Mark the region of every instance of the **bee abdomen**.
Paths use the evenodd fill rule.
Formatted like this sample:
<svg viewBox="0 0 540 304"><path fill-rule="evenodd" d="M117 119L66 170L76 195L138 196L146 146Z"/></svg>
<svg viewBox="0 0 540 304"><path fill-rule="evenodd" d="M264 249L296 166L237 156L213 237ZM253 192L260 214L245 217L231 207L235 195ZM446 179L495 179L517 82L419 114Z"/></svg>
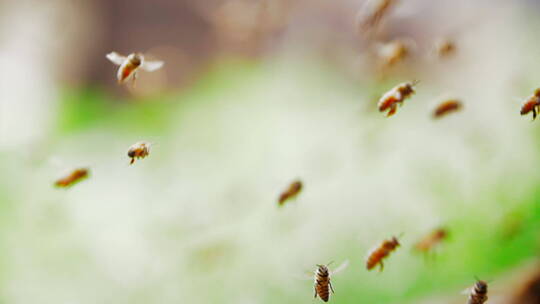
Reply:
<svg viewBox="0 0 540 304"><path fill-rule="evenodd" d="M328 280L324 279L322 280L318 279L317 282L317 284L315 288L318 295L324 302L327 302L329 299L329 284Z"/></svg>

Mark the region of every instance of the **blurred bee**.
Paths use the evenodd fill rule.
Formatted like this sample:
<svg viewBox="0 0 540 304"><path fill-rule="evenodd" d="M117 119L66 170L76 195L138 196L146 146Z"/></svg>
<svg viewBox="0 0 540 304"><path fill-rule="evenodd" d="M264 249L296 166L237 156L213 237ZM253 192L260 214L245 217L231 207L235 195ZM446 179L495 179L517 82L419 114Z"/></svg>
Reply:
<svg viewBox="0 0 540 304"><path fill-rule="evenodd" d="M377 52L378 57L382 59L384 66L390 67L404 60L410 53L410 48L409 44L402 40L394 40L380 46Z"/></svg>
<svg viewBox="0 0 540 304"><path fill-rule="evenodd" d="M404 100L408 98L415 93L414 86L418 84L419 81L414 81L400 84L393 88L389 91L384 94L380 99L378 103L378 107L380 112L384 112L388 110L387 117L391 116L395 114L397 110L397 106L402 104Z"/></svg>
<svg viewBox="0 0 540 304"><path fill-rule="evenodd" d="M452 56L456 51L456 46L455 42L449 39L440 39L435 42L434 49L436 55L440 58L446 58Z"/></svg>
<svg viewBox="0 0 540 304"><path fill-rule="evenodd" d="M362 33L377 26L384 17L391 9L396 4L397 0L372 0L367 2L366 8L363 9L360 13L358 19L359 28Z"/></svg>
<svg viewBox="0 0 540 304"><path fill-rule="evenodd" d="M462 103L458 100L454 99L450 99L450 100L445 101L438 105L435 109L433 113L433 117L436 118L440 118L450 113L455 112L461 109L462 107Z"/></svg>
<svg viewBox="0 0 540 304"><path fill-rule="evenodd" d="M299 193L302 189L303 185L301 181L299 180L295 180L297 181L292 182L286 190L280 194L278 201L279 205L281 206L287 201L290 199L294 199Z"/></svg>
<svg viewBox="0 0 540 304"><path fill-rule="evenodd" d="M438 228L431 232L430 234L426 236L417 243L416 243L414 247L417 251L424 252L428 252L435 248L438 245L448 236L448 233L446 229L442 228Z"/></svg>
<svg viewBox="0 0 540 304"><path fill-rule="evenodd" d="M367 270L372 270L375 266L380 265L380 270L381 272L384 268L383 260L393 251L401 245L396 237L392 237L392 238L388 240L384 240L381 244L373 249L368 255L366 262L366 266Z"/></svg>
<svg viewBox="0 0 540 304"><path fill-rule="evenodd" d="M88 169L84 168L78 168L73 171L68 175L60 179L55 182L55 186L65 188L73 185L87 177L88 177L89 171Z"/></svg>
<svg viewBox="0 0 540 304"><path fill-rule="evenodd" d="M537 115L540 110L540 88L539 88L535 90L533 95L528 98L523 104L521 108L520 114L522 115L526 115L531 112L533 113L533 120L535 119Z"/></svg>
<svg viewBox="0 0 540 304"><path fill-rule="evenodd" d="M108 53L105 57L115 64L120 66L118 70L117 75L118 83L121 84L125 82L129 78L132 76L133 84L135 84L138 69L141 68L149 72L157 70L163 66L163 61L145 61L144 56L140 53L130 53L127 57L119 54L115 52Z"/></svg>
<svg viewBox="0 0 540 304"><path fill-rule="evenodd" d="M150 149L150 144L146 142L138 142L134 144L128 149L127 155L131 158L130 165L134 163L136 158L138 159L140 158L144 158L149 155Z"/></svg>
<svg viewBox="0 0 540 304"><path fill-rule="evenodd" d="M482 304L486 302L488 298L487 295L487 282L478 279L474 286L470 289L470 293L468 299L467 304Z"/></svg>
<svg viewBox="0 0 540 304"><path fill-rule="evenodd" d="M512 296L511 304L535 304L540 303L540 274L538 270L538 266L537 264L533 273L526 275L526 279L518 286L517 290Z"/></svg>
<svg viewBox="0 0 540 304"><path fill-rule="evenodd" d="M328 266L333 262L331 262L326 265L317 265L317 268L315 272L314 298L320 297L324 302L328 302L330 294L330 290L333 294L334 292L330 279L330 276L335 274L344 269L348 266L348 261L345 261L337 268L332 272L330 272Z"/></svg>

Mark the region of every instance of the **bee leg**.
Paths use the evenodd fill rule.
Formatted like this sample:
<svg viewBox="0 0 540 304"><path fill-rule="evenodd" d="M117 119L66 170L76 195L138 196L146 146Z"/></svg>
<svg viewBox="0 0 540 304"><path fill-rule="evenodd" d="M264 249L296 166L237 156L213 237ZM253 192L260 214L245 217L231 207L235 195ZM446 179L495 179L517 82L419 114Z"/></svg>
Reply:
<svg viewBox="0 0 540 304"><path fill-rule="evenodd" d="M534 121L537 115L536 107L534 107L532 111L533 113L533 121Z"/></svg>
<svg viewBox="0 0 540 304"><path fill-rule="evenodd" d="M335 293L332 286L331 282L329 280L329 284L330 290L333 292L331 293Z"/></svg>
<svg viewBox="0 0 540 304"><path fill-rule="evenodd" d="M130 165L132 165L134 163L135 159L136 158L131 158Z"/></svg>
<svg viewBox="0 0 540 304"><path fill-rule="evenodd" d="M387 113L387 117L389 117L395 114L397 110L397 107L395 106L393 106L389 109L391 110Z"/></svg>
<svg viewBox="0 0 540 304"><path fill-rule="evenodd" d="M379 271L382 272L384 268L384 265L382 261L380 263L380 267Z"/></svg>
<svg viewBox="0 0 540 304"><path fill-rule="evenodd" d="M137 77L137 72L134 72L133 74L132 83L132 87L135 88L136 81Z"/></svg>
<svg viewBox="0 0 540 304"><path fill-rule="evenodd" d="M314 298L317 298L317 290L315 286L314 289Z"/></svg>

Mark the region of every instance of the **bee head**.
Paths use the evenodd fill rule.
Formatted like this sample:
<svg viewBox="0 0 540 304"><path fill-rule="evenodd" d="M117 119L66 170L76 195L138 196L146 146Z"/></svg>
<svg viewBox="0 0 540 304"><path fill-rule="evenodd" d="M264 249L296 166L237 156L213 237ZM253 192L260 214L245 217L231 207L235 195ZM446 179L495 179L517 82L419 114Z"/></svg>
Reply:
<svg viewBox="0 0 540 304"><path fill-rule="evenodd" d="M317 272L321 275L327 275L329 271L327 266L325 265L317 265L318 269Z"/></svg>
<svg viewBox="0 0 540 304"><path fill-rule="evenodd" d="M130 149L127 154L129 155L127 156L131 158L135 157L135 153L136 153L134 149Z"/></svg>
<svg viewBox="0 0 540 304"><path fill-rule="evenodd" d="M133 53L129 55L128 54L128 59L133 65L137 66L141 65L143 58L142 54L140 53Z"/></svg>
<svg viewBox="0 0 540 304"><path fill-rule="evenodd" d="M487 291L487 282L482 280L478 280L475 285L475 290L480 293L486 293Z"/></svg>
<svg viewBox="0 0 540 304"><path fill-rule="evenodd" d="M400 245L398 238L394 236L394 238L393 236L391 242L394 247L399 247Z"/></svg>

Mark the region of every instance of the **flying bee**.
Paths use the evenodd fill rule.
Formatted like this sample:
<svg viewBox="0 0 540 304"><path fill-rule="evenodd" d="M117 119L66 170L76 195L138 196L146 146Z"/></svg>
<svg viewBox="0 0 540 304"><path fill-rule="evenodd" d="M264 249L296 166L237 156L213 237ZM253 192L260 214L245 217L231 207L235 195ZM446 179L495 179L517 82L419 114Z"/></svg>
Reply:
<svg viewBox="0 0 540 304"><path fill-rule="evenodd" d="M140 158L144 158L149 155L150 151L150 148L151 144L146 142L138 142L134 144L128 149L127 155L131 158L130 165L134 163L136 158L138 159Z"/></svg>
<svg viewBox="0 0 540 304"><path fill-rule="evenodd" d="M424 252L428 252L430 251L440 244L448 235L448 233L446 229L442 228L437 228L418 242L418 243L415 244L414 248L419 251Z"/></svg>
<svg viewBox="0 0 540 304"><path fill-rule="evenodd" d="M522 115L526 115L530 112L534 113L533 114L533 120L535 119L537 115L540 110L540 88L539 88L535 90L533 95L528 98L523 104L521 108L520 114Z"/></svg>
<svg viewBox="0 0 540 304"><path fill-rule="evenodd" d="M88 169L84 168L78 168L73 171L68 175L60 179L55 182L55 186L65 188L65 187L69 187L84 179L88 177L89 171Z"/></svg>
<svg viewBox="0 0 540 304"><path fill-rule="evenodd" d="M435 42L434 49L435 54L440 58L446 58L451 56L455 53L457 48L455 43L453 40L447 39L440 39Z"/></svg>
<svg viewBox="0 0 540 304"><path fill-rule="evenodd" d="M383 260L384 259L389 256L390 253L400 246L399 240L395 237L390 238L392 239L385 240L379 245L369 252L366 262L366 267L368 271L372 269L379 264L381 272L384 269Z"/></svg>
<svg viewBox="0 0 540 304"><path fill-rule="evenodd" d="M314 282L315 280L314 289L314 297L315 299L318 295L324 302L328 302L330 294L330 290L333 294L334 292L330 279L330 276L335 274L345 269L348 265L348 261L344 261L341 265L332 272L330 272L328 266L333 262L331 262L326 265L317 265L317 269L315 271Z"/></svg>
<svg viewBox="0 0 540 304"><path fill-rule="evenodd" d="M482 304L486 302L488 298L487 295L487 282L478 279L474 286L470 289L470 291L468 299L467 304Z"/></svg>
<svg viewBox="0 0 540 304"><path fill-rule="evenodd" d="M383 44L379 47L377 54L382 59L383 63L386 67L390 67L404 60L410 53L410 48L409 44L404 41L400 40L393 40L393 41Z"/></svg>
<svg viewBox="0 0 540 304"><path fill-rule="evenodd" d="M420 81L414 80L416 81L403 83L398 85L387 92L381 97L378 103L378 107L380 112L384 112L388 110L387 117L394 115L396 113L398 105L401 105L405 99L409 98L411 95L415 93L414 88L418 83Z"/></svg>
<svg viewBox="0 0 540 304"><path fill-rule="evenodd" d="M141 53L130 53L127 57L119 54L115 52L108 53L105 57L115 64L120 66L118 70L117 75L118 83L121 84L125 82L128 78L132 77L133 81L134 85L136 80L138 69L141 68L146 71L152 72L162 67L164 63L163 61L146 61Z"/></svg>
<svg viewBox="0 0 540 304"><path fill-rule="evenodd" d="M295 180L297 181L292 182L286 190L280 194L278 201L278 203L281 207L287 200L294 199L299 194L302 189L303 185L301 181L299 180Z"/></svg>
<svg viewBox="0 0 540 304"><path fill-rule="evenodd" d="M359 28L362 33L377 26L384 17L388 14L392 7L396 4L397 0L373 0L367 2L366 8L363 9L360 13L358 19Z"/></svg>
<svg viewBox="0 0 540 304"><path fill-rule="evenodd" d="M458 111L462 108L462 104L459 100L455 99L451 99L443 102L436 107L433 113L433 117L436 118L440 118L450 113Z"/></svg>

